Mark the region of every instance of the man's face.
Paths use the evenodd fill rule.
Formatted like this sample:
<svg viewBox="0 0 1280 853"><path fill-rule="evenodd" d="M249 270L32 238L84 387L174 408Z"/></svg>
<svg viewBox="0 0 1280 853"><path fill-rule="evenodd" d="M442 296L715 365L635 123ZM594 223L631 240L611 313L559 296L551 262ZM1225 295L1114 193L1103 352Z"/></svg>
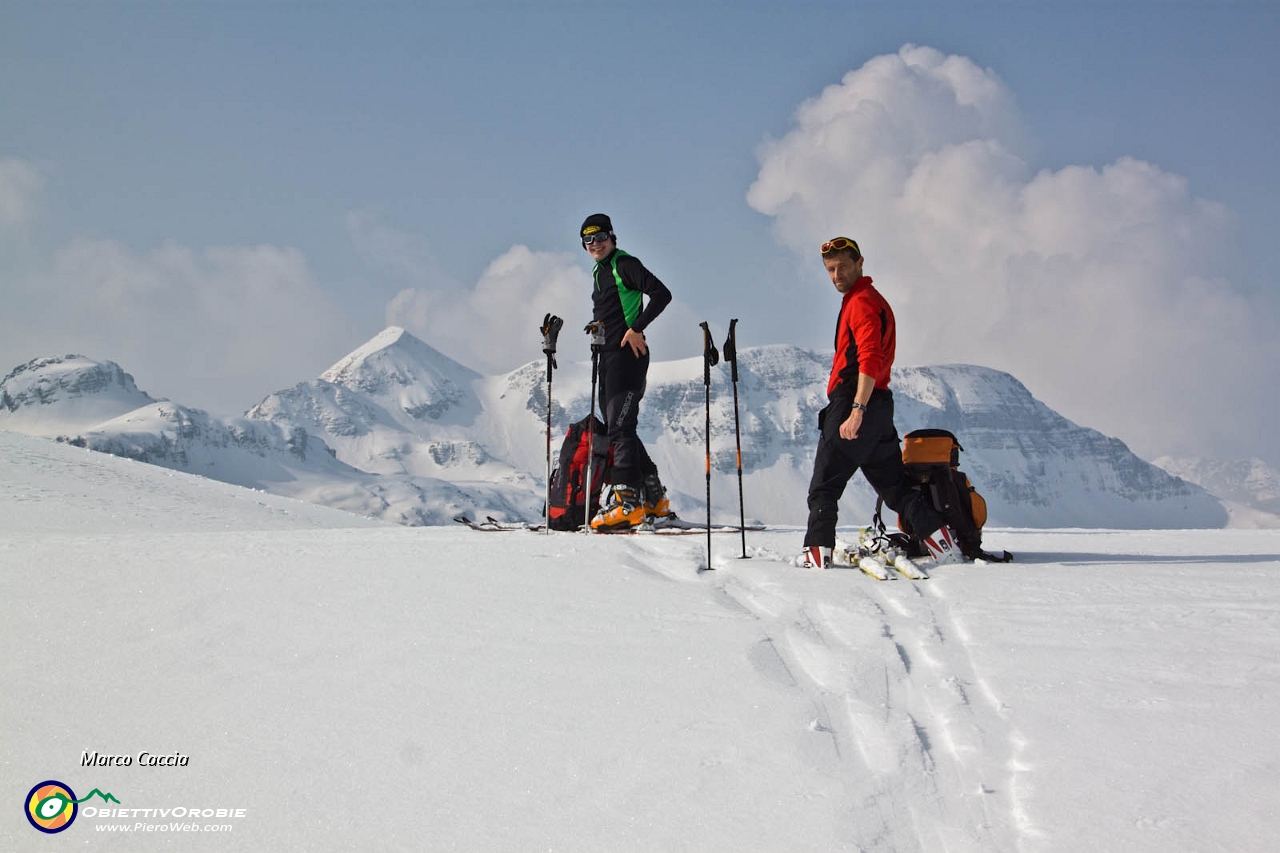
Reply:
<svg viewBox="0 0 1280 853"><path fill-rule="evenodd" d="M839 293L843 294L848 292L862 275L863 259L860 257L855 260L848 252L834 252L824 258L824 264L833 284Z"/></svg>
<svg viewBox="0 0 1280 853"><path fill-rule="evenodd" d="M589 244L584 243L584 247L595 261L600 261L607 257L613 250L616 245L616 238L611 237L604 240L597 240Z"/></svg>

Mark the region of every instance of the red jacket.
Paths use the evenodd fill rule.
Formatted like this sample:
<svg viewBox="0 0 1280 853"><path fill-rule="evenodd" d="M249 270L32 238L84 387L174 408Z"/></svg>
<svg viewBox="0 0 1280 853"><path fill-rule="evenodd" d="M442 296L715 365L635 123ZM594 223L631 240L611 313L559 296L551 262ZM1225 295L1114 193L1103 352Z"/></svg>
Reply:
<svg viewBox="0 0 1280 853"><path fill-rule="evenodd" d="M887 389L896 348L896 325L891 307L873 286L871 277L863 276L857 280L852 288L844 295L835 337L835 355L827 389L829 398L839 387L841 393L855 394L859 372L874 377L876 389Z"/></svg>

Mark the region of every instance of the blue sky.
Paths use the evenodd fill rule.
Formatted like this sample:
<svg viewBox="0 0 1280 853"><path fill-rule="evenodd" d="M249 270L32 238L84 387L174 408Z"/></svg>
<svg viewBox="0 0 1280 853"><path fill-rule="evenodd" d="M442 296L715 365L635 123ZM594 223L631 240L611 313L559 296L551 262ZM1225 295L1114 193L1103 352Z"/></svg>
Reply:
<svg viewBox="0 0 1280 853"><path fill-rule="evenodd" d="M1024 3L731 4L621 3L0 3L0 283L8 309L0 315L0 369L68 350L121 363L146 390L229 415L318 372L393 321L478 370L504 370L540 357L535 325L547 310L586 322L586 257L574 239L583 216L600 209L612 215L622 243L667 283L678 300L651 333L658 359L696 355L703 318L722 331L737 316L741 342L829 347L837 303L812 248L838 231L862 240L873 276L899 312L901 364L966 361L1008 370L1066 416L1120 437L1140 452L1277 458L1261 437L1279 412L1261 393L1277 361L1275 199L1280 198L1280 171L1272 152L1280 94L1280 5L1256 2Z"/></svg>

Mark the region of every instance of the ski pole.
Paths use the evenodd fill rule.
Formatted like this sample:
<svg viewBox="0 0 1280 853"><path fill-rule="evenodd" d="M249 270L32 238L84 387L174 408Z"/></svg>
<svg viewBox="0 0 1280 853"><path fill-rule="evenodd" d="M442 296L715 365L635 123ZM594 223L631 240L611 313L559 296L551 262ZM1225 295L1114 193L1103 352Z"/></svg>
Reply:
<svg viewBox="0 0 1280 853"><path fill-rule="evenodd" d="M595 409L598 374L599 356L605 343L603 322L594 320L583 329L591 338L591 388L590 411L587 428L589 438L586 471L586 479L584 485L584 510L585 532L589 534L592 530L590 523L592 517L591 506L594 495L592 466L595 446Z"/></svg>
<svg viewBox="0 0 1280 853"><path fill-rule="evenodd" d="M705 421L706 449L705 463L707 499L707 569L712 570L711 509L711 450L710 427L710 407L711 367L718 363L719 355L715 347L707 321L700 324L703 331L704 345L704 367L705 405L706 417Z"/></svg>
<svg viewBox="0 0 1280 853"><path fill-rule="evenodd" d="M747 559L745 539L745 513L743 495L743 479L739 413L738 386L739 377L736 348L736 323L739 321L735 318L730 321L728 335L723 346L723 360L731 365L731 376L733 388L736 458L740 505L740 530L742 545L742 559Z"/></svg>
<svg viewBox="0 0 1280 853"><path fill-rule="evenodd" d="M548 536L551 532L550 519L551 479L552 475L551 462L552 400L552 385L553 371L557 366L555 358L557 337L563 321L560 317L547 313L539 330L543 336L543 351L547 358L547 385L546 444L546 479L545 528Z"/></svg>

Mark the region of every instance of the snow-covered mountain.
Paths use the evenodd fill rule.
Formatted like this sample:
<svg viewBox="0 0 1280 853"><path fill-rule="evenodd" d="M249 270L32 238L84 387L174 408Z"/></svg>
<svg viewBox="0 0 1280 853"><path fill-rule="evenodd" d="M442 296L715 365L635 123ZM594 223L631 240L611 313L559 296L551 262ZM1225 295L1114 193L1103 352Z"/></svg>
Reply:
<svg viewBox="0 0 1280 853"><path fill-rule="evenodd" d="M0 427L18 432L49 437L85 429L157 401L137 387L133 377L112 361L98 362L79 355L67 355L62 357L37 358L12 370L0 383Z"/></svg>
<svg viewBox="0 0 1280 853"><path fill-rule="evenodd" d="M960 463L989 503L990 524L1006 526L1159 528L1224 526L1227 514L1215 496L1140 459L1118 440L1069 421L1039 401L1011 375L971 364L895 369L895 420L901 434L920 428L946 428L957 435L965 448ZM744 500L748 517L774 524L801 524L805 521L807 488L817 436L817 413L824 405L830 357L792 346L774 345L742 350L739 354L738 406L744 474ZM668 486L678 494L677 507L705 513L706 397L701 358L652 364L638 427ZM728 367L713 369L711 395L711 445L714 513L731 520L738 512L733 390ZM535 418L545 414L545 368L534 362L495 385L524 404L509 405L504 420L514 422L522 409L528 436L538 436ZM561 435L568 423L588 413L589 366L577 363L557 373L553 422ZM870 519L876 497L862 477L854 477L841 508L844 520ZM513 459L528 470L536 470L545 443L527 439L509 444Z"/></svg>
<svg viewBox="0 0 1280 853"><path fill-rule="evenodd" d="M1231 515L1231 527L1280 527L1280 474L1260 459L1222 461L1197 458L1176 458L1167 456L1155 459L1155 464L1173 475L1202 487L1224 501Z"/></svg>
<svg viewBox="0 0 1280 853"><path fill-rule="evenodd" d="M17 369L0 386L0 428L63 438L77 444L410 525L447 523L458 512L534 519L541 511L546 462L546 367L540 360L503 375L485 377L450 359L403 330L392 326L315 378L269 396L239 419L219 420L201 411L150 398L117 365L78 357L39 359ZM965 446L961 464L988 501L991 525L1049 527L1220 527L1229 520L1222 503L1206 491L1139 459L1121 442L1075 424L1050 410L1011 375L973 365L897 369L894 380L897 425L902 433L929 426L951 429ZM738 408L747 517L772 524L803 524L818 412L824 404L829 358L794 346L776 345L741 350L739 358ZM700 517L706 510L706 391L701 358L653 363L638 426L680 513ZM727 366L713 370L711 393L712 514L725 521L738 517L734 392ZM589 408L590 363L562 361L552 388L552 453L556 452L569 423L585 416ZM841 517L853 524L869 519L876 498L859 476L846 494Z"/></svg>
<svg viewBox="0 0 1280 853"><path fill-rule="evenodd" d="M485 413L475 387L481 375L453 361L400 328L392 327L379 334L315 379L271 395L248 411L247 418L272 422L284 428L303 428L329 446L341 461L367 472L483 481L518 482L525 480L512 466L497 459L476 439L477 423Z"/></svg>
<svg viewBox="0 0 1280 853"><path fill-rule="evenodd" d="M348 464L323 438L313 437L309 421L298 413L295 420L279 417L216 418L205 411L154 399L137 389L132 378L112 362L97 362L80 355L56 359L37 359L13 371L0 385L0 429L49 437L112 454L391 521L415 525L448 523L459 513L533 516L541 508L527 474L522 488L512 487L521 476L504 467L494 483L484 478L463 486L402 467L398 470ZM449 374L414 373L388 355L383 378L397 374L406 380L398 397L420 412L457 408L452 402L437 407L442 398L453 399L466 384L451 386ZM354 398L356 430L384 427L380 432L397 432L379 421L376 413L385 411L362 392L318 380L341 399ZM359 383L360 371L347 358L328 373ZM435 379L444 394L432 400Z"/></svg>

